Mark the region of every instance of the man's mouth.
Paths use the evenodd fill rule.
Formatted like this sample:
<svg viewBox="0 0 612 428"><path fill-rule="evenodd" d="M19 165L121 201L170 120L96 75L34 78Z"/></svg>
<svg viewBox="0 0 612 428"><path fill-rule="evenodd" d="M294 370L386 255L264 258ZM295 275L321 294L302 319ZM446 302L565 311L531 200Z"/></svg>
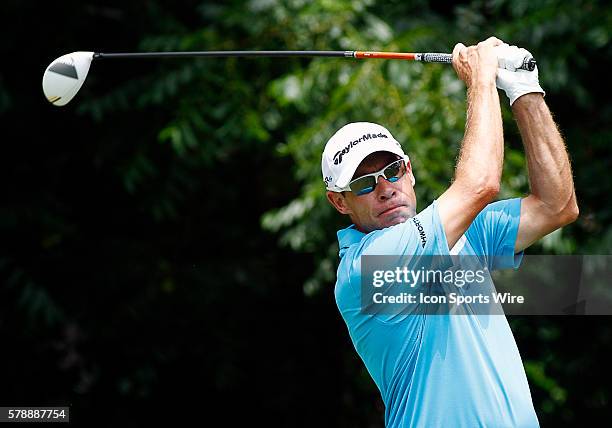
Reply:
<svg viewBox="0 0 612 428"><path fill-rule="evenodd" d="M405 206L403 205L399 204L401 205L396 205L386 209L378 214L378 216L380 216L393 213L396 211L398 211Z"/></svg>

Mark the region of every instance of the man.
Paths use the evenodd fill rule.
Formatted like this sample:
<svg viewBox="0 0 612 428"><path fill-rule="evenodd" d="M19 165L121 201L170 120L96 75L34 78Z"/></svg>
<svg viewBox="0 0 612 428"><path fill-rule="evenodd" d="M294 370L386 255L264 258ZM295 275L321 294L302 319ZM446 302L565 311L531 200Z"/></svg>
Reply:
<svg viewBox="0 0 612 428"><path fill-rule="evenodd" d="M329 202L342 214L348 215L354 224L338 232L341 258L335 291L336 301L355 347L380 391L385 405L385 424L389 427L539 427L521 358L505 316L400 315L369 314L362 310L360 297L361 255L449 255L503 256L487 259L490 269L518 267L524 249L543 236L575 220L578 212L569 159L563 142L543 98L536 71L516 70L527 51L507 45L493 37L474 46L455 45L452 63L458 76L467 85L467 123L453 182L441 196L420 213L416 214L415 178L408 158L388 130L379 125L365 122L347 124L329 140L323 153L322 168ZM525 197L491 203L499 191L503 159L503 136L500 104L496 83L508 96L524 143L531 193Z"/></svg>

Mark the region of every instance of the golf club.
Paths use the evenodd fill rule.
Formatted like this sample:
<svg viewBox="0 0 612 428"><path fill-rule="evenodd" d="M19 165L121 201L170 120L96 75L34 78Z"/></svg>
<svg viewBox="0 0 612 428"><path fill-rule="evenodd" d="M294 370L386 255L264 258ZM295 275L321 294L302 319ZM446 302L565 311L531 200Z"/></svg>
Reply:
<svg viewBox="0 0 612 428"><path fill-rule="evenodd" d="M442 63L451 63L453 54L441 53L410 53L388 52L354 51L208 51L174 52L126 53L100 53L79 51L61 56L52 62L45 70L42 81L43 91L48 101L57 106L64 106L75 96L82 86L88 74L92 61L104 59L139 58L168 58L191 57L211 57L215 58L234 57L272 57L276 58L291 57L330 57L364 59L398 59ZM536 61L531 57L525 57L521 69L532 71L536 65Z"/></svg>

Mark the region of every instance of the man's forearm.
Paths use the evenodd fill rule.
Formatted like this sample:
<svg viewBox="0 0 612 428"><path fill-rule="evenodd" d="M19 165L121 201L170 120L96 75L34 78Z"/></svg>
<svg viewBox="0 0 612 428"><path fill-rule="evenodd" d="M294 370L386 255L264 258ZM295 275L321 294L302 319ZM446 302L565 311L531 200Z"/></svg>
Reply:
<svg viewBox="0 0 612 428"><path fill-rule="evenodd" d="M556 216L577 211L577 207L570 161L562 138L554 122L551 114L541 94L534 93L522 96L514 103L512 109L520 131L525 148L531 193L540 200L549 213Z"/></svg>
<svg viewBox="0 0 612 428"><path fill-rule="evenodd" d="M465 232L478 214L497 194L499 190L503 156L503 134L499 96L495 84L498 66L498 59L494 49L503 42L493 36L475 46L466 47L460 43L456 44L453 50L453 64L458 76L468 87L466 128L457 163L454 182L450 186L437 200L438 214L446 236L448 247L450 250Z"/></svg>
<svg viewBox="0 0 612 428"><path fill-rule="evenodd" d="M479 84L468 88L468 108L465 134L457 164L455 181L464 180L466 184L499 187L503 161L503 131L499 98L497 90L494 84Z"/></svg>

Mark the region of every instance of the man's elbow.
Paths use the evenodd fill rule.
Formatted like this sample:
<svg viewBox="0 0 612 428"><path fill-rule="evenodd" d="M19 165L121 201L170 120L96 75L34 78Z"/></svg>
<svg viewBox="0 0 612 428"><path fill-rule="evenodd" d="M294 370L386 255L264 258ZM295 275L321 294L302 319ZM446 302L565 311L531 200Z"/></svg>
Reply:
<svg viewBox="0 0 612 428"><path fill-rule="evenodd" d="M468 199L474 201L479 205L485 206L495 200L500 190L500 178L496 176L482 176L478 177L458 177L453 184L455 186L459 186L463 195Z"/></svg>
<svg viewBox="0 0 612 428"><path fill-rule="evenodd" d="M556 213L554 217L555 217L558 223L558 227L563 227L572 223L578 219L579 215L579 207L574 196L565 206Z"/></svg>
<svg viewBox="0 0 612 428"><path fill-rule="evenodd" d="M475 188L477 189L476 193L480 199L488 203L492 202L497 196L500 191L500 184L499 180L493 179L488 180L484 180Z"/></svg>
<svg viewBox="0 0 612 428"><path fill-rule="evenodd" d="M563 226L570 224L577 220L579 216L579 209L578 205L575 201L560 214L560 220Z"/></svg>

